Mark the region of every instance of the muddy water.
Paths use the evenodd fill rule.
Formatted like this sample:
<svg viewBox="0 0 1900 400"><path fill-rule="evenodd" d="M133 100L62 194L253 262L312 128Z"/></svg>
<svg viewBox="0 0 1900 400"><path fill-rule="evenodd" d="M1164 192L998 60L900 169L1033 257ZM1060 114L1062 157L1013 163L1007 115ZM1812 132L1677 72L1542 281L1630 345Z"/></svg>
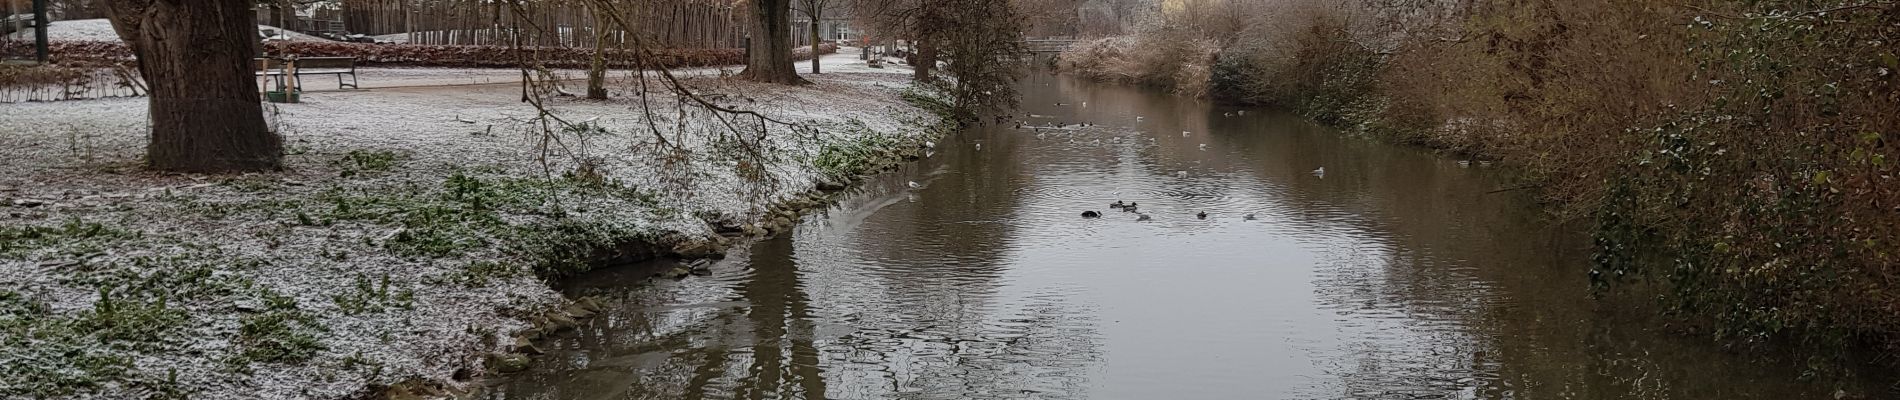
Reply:
<svg viewBox="0 0 1900 400"><path fill-rule="evenodd" d="M790 237L764 241L718 265L715 276L637 286L642 277L606 273L579 281L571 292L611 298L614 309L548 344L533 370L502 380L486 396L495 399L889 399L1089 398L1110 399L1773 399L1822 398L1830 393L1792 381L1798 370L1721 351L1704 340L1669 333L1648 310L1590 299L1587 287L1588 242L1575 227L1553 222L1519 191L1510 191L1502 172L1413 149L1350 138L1290 116L1224 108L1133 89L1038 75L1026 82L1025 121L1095 124L1075 130L1036 132L1007 126L973 129L940 145L941 152L904 172L880 178L829 214L810 218ZM1151 222L1106 207L1116 199L1138 202ZM1082 210L1103 211L1105 219L1079 219Z"/></svg>

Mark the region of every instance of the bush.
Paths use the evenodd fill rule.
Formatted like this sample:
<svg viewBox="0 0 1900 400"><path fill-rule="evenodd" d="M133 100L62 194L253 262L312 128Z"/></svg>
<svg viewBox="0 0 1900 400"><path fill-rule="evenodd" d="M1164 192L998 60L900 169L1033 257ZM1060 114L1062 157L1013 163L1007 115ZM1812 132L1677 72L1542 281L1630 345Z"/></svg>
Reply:
<svg viewBox="0 0 1900 400"><path fill-rule="evenodd" d="M1197 37L1182 31L1149 31L1130 37L1105 38L1078 44L1076 48L1060 55L1056 61L1058 69L1093 79L1128 84L1136 84L1163 88L1185 96L1201 97L1207 94L1217 46L1213 40Z"/></svg>

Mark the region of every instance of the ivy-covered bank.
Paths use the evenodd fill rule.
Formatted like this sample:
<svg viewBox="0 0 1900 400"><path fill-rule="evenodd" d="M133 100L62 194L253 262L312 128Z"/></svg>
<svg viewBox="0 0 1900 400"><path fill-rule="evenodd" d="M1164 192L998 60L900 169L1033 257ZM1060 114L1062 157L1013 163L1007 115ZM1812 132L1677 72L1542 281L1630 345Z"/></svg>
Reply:
<svg viewBox="0 0 1900 400"><path fill-rule="evenodd" d="M715 258L739 239L785 231L802 211L818 206L862 175L920 156L922 144L946 132L943 118L913 104L930 96L906 93L908 76L888 73L815 74L809 87L767 86L705 78L688 81L704 95L799 125L771 127L750 141L693 126L708 121L634 112L639 100L551 100L554 115L579 124L549 132L509 85L318 93L276 111L290 153L285 172L228 176L158 174L141 170L144 99L0 105L0 212L0 398L355 398L391 394L446 394L482 375L521 367L525 342L592 314L594 304L567 302L545 282L600 266L664 257ZM656 122L682 127L658 138L646 128ZM668 103L667 94L647 93L651 104Z"/></svg>

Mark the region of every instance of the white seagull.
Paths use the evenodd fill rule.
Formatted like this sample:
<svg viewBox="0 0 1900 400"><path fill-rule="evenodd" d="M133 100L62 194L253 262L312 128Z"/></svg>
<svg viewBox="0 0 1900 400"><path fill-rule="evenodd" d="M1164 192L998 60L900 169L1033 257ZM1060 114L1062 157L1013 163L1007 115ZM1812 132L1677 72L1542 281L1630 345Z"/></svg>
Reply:
<svg viewBox="0 0 1900 400"><path fill-rule="evenodd" d="M1323 178L1325 174L1325 169L1323 166L1312 171L1311 174L1315 176Z"/></svg>

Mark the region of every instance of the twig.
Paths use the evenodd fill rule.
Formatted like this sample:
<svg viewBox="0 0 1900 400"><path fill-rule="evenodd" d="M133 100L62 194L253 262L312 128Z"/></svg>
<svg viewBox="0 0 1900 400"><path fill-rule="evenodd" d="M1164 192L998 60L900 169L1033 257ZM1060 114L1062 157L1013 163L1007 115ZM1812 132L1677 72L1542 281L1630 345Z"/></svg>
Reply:
<svg viewBox="0 0 1900 400"><path fill-rule="evenodd" d="M1483 193L1486 194L1492 194L1512 191L1528 189L1537 188L1542 186L1533 184L1531 185L1526 185L1515 187L1493 190Z"/></svg>

